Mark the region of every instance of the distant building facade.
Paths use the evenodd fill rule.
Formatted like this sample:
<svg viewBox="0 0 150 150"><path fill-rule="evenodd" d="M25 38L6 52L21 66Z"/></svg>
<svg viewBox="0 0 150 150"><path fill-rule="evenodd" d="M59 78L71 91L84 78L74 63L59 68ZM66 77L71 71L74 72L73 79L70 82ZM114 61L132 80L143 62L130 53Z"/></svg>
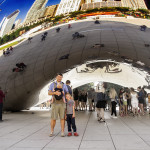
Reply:
<svg viewBox="0 0 150 150"><path fill-rule="evenodd" d="M15 21L20 11L18 10L17 10L11 14L7 17L2 20L2 24L0 33L0 37L2 37L7 34L11 31Z"/></svg>
<svg viewBox="0 0 150 150"><path fill-rule="evenodd" d="M84 4L82 4L81 10L94 9L94 8L109 7L128 7L134 9L147 9L147 7L144 0L86 0Z"/></svg>
<svg viewBox="0 0 150 150"><path fill-rule="evenodd" d="M36 20L37 20L42 17L43 17L46 9L46 7L45 7L48 1L49 0L35 0L35 1L28 12L24 21L24 24L28 24L35 21Z"/></svg>
<svg viewBox="0 0 150 150"><path fill-rule="evenodd" d="M45 14L44 12L44 17L54 17L56 13L58 6L59 5L54 5L46 7Z"/></svg>
<svg viewBox="0 0 150 150"><path fill-rule="evenodd" d="M69 14L71 12L78 11L81 7L81 5L86 1L84 0L61 0L61 1L56 12L56 17L58 15L65 14Z"/></svg>
<svg viewBox="0 0 150 150"><path fill-rule="evenodd" d="M121 0L123 7L128 7L134 9L147 9L147 7L145 1L146 0Z"/></svg>
<svg viewBox="0 0 150 150"><path fill-rule="evenodd" d="M20 25L21 21L21 19L19 19L15 21L15 28L16 28Z"/></svg>

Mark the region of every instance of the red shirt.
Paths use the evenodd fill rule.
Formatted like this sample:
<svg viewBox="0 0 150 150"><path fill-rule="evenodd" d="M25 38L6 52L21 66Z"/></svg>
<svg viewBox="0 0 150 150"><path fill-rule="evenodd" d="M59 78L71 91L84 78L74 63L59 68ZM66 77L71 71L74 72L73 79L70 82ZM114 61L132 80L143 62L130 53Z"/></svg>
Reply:
<svg viewBox="0 0 150 150"><path fill-rule="evenodd" d="M3 103L3 99L5 96L5 95L1 89L0 92L0 104Z"/></svg>

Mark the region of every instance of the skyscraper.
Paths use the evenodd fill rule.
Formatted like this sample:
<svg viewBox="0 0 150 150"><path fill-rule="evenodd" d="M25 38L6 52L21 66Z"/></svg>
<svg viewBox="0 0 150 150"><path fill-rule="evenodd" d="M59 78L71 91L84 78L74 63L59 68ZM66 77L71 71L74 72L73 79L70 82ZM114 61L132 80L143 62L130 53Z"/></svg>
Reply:
<svg viewBox="0 0 150 150"><path fill-rule="evenodd" d="M61 1L58 7L56 14L56 16L59 15L63 14L67 14L71 12L78 11L80 8L82 3L84 3L84 0L61 0Z"/></svg>
<svg viewBox="0 0 150 150"><path fill-rule="evenodd" d="M39 18L43 16L46 8L45 7L48 1L49 0L35 0L35 1L28 12L25 19L24 24L27 24L38 19Z"/></svg>
<svg viewBox="0 0 150 150"><path fill-rule="evenodd" d="M109 7L128 7L132 9L147 9L147 7L145 3L145 0L86 0L84 4L82 4L81 10L94 9L94 8Z"/></svg>
<svg viewBox="0 0 150 150"><path fill-rule="evenodd" d="M1 24L1 28L0 31L1 29L0 33L0 37L2 37L10 32L12 28L16 18L18 15L20 11L18 10L17 10L11 14L7 17L4 17L4 18L1 23L0 26Z"/></svg>

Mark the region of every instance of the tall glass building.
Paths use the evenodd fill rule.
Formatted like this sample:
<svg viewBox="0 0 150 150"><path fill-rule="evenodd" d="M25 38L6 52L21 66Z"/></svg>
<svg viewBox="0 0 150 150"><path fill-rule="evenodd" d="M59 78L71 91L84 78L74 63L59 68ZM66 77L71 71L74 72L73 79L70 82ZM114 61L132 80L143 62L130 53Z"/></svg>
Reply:
<svg viewBox="0 0 150 150"><path fill-rule="evenodd" d="M28 12L24 21L25 24L31 23L31 22L36 20L42 16L43 16L46 8L45 7L48 1L49 0L35 0L35 1Z"/></svg>
<svg viewBox="0 0 150 150"><path fill-rule="evenodd" d="M17 10L11 14L7 17L4 17L4 18L1 23L0 26L0 37L2 37L7 34L11 31L14 23L20 11L18 10Z"/></svg>

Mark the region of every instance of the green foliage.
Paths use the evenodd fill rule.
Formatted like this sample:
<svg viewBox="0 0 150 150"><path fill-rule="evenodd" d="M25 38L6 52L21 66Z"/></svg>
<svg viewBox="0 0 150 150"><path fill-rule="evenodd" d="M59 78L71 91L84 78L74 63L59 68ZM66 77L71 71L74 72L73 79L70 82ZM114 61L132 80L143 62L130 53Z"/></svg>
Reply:
<svg viewBox="0 0 150 150"><path fill-rule="evenodd" d="M19 43L17 40L16 42L14 42L5 46L1 47L0 50L1 50L11 47L9 46L13 46Z"/></svg>
<svg viewBox="0 0 150 150"><path fill-rule="evenodd" d="M97 8L93 9L89 9L84 12L86 13L90 13L99 11L99 9Z"/></svg>
<svg viewBox="0 0 150 150"><path fill-rule="evenodd" d="M150 14L149 10L145 9L139 9L137 10L143 14L147 15Z"/></svg>
<svg viewBox="0 0 150 150"><path fill-rule="evenodd" d="M116 11L116 8L114 7L103 7L99 9L99 11L108 12L112 12Z"/></svg>
<svg viewBox="0 0 150 150"><path fill-rule="evenodd" d="M82 11L74 11L76 12L71 12L70 15L71 18L76 17L77 17L77 15L85 13Z"/></svg>
<svg viewBox="0 0 150 150"><path fill-rule="evenodd" d="M91 89L92 88L94 88L94 83L90 83L83 85L79 87L78 88L79 91L87 91Z"/></svg>
<svg viewBox="0 0 150 150"><path fill-rule="evenodd" d="M62 19L63 17L64 19L64 15L59 15L54 17L56 18L52 21L55 22L56 22Z"/></svg>
<svg viewBox="0 0 150 150"><path fill-rule="evenodd" d="M129 11L130 10L129 7L115 7L116 10L124 13Z"/></svg>

